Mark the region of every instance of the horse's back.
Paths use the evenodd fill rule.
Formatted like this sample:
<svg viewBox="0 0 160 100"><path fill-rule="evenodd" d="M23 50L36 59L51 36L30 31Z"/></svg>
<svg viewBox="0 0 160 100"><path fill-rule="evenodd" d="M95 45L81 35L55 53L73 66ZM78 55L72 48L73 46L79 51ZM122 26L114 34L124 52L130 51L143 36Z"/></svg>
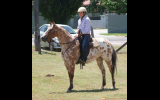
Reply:
<svg viewBox="0 0 160 100"><path fill-rule="evenodd" d="M99 48L101 53L101 57L105 60L111 60L112 56L113 47L111 43L108 39L100 38L96 38L96 39L99 43L100 44L100 48Z"/></svg>
<svg viewBox="0 0 160 100"><path fill-rule="evenodd" d="M110 41L106 39L102 38L93 38L95 39L99 42L97 43L101 46L95 48L91 48L89 53L87 57L87 62L85 63L87 63L91 62L95 60L99 57L101 57L105 60L110 60L111 58L112 51L112 47L113 47Z"/></svg>
<svg viewBox="0 0 160 100"><path fill-rule="evenodd" d="M103 43L109 43L111 42L107 39L101 38L93 38L95 39L101 44L103 45Z"/></svg>

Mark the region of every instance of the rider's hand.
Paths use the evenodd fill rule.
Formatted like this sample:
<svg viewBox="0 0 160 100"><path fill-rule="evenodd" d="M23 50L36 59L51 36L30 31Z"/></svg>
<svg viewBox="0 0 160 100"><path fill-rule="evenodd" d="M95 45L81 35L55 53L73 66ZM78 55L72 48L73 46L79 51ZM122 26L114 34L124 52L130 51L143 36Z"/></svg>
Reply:
<svg viewBox="0 0 160 100"><path fill-rule="evenodd" d="M75 38L79 37L78 36L78 34L73 37Z"/></svg>

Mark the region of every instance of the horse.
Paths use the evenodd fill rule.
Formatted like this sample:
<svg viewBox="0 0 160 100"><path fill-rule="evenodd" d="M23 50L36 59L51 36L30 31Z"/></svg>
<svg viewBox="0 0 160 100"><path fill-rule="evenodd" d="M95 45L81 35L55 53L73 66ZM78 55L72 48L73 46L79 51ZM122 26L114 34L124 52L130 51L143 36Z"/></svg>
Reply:
<svg viewBox="0 0 160 100"><path fill-rule="evenodd" d="M41 37L42 41L46 42L51 42L51 39L55 37L57 37L59 41L61 48L61 55L64 62L64 64L68 72L70 83L70 85L67 91L68 92L70 92L73 88L73 81L74 75L75 65L79 59L80 55L80 52L79 41L72 37L66 30L61 27L57 26L54 22L50 22L50 25L45 33ZM111 74L112 80L112 89L115 89L115 83L114 74L116 66L117 59L117 55L116 52L113 47L109 40L102 38L95 38L101 46L94 48L90 48L89 55L88 53L86 64L91 62L95 60L97 61L98 66L101 71L102 75L102 85L100 88L100 89L104 89L105 84L106 86L105 68L103 64L103 60L105 61L108 67Z"/></svg>

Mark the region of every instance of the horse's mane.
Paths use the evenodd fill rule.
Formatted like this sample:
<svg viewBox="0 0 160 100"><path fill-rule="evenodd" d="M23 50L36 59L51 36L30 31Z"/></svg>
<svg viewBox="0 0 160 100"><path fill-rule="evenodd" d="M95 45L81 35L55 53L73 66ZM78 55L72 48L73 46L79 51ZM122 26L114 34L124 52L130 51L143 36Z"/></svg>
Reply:
<svg viewBox="0 0 160 100"><path fill-rule="evenodd" d="M63 33L67 35L67 34L72 38L71 34L66 30L63 28L55 24L54 24L57 28L58 30L63 32Z"/></svg>

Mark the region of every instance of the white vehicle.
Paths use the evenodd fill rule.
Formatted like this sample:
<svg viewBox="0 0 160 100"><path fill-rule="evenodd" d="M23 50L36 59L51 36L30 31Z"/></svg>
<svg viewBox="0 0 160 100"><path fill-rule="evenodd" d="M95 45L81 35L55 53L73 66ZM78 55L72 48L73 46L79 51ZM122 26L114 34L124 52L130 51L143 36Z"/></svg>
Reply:
<svg viewBox="0 0 160 100"><path fill-rule="evenodd" d="M45 47L49 47L50 49L50 51L54 51L56 49L61 49L58 38L56 37L54 38L52 38L52 42L48 43L47 41L45 42L44 43L41 39L40 41L40 45ZM62 24L55 24L58 26L63 28L71 34L73 38L76 34L77 36L77 34L70 26ZM50 25L51 24L44 24L39 28L40 30L40 37L44 34Z"/></svg>

